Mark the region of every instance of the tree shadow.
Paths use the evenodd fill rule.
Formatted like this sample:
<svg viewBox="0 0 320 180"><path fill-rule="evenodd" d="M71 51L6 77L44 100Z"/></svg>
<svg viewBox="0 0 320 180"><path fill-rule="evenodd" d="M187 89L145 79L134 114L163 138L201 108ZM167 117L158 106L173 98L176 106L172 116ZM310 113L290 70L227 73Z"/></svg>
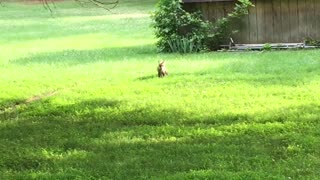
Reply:
<svg viewBox="0 0 320 180"><path fill-rule="evenodd" d="M137 78L137 80L141 80L141 81L153 79L157 78L157 76L155 75L146 75L148 76L144 76Z"/></svg>
<svg viewBox="0 0 320 180"><path fill-rule="evenodd" d="M30 172L40 172L37 178L68 178L83 177L120 179L155 178L165 178L178 176L182 178L188 177L191 171L218 170L224 172L217 177L221 178L223 174L228 178L238 175L242 177L254 177L253 174L244 172L256 172L256 177L268 177L264 172L268 171L271 176L282 175L298 178L303 176L308 177L314 177L319 173L316 169L320 163L312 157L319 157L319 134L317 130L319 126L320 106L316 104L294 107L283 108L277 112L264 112L254 115L244 114L215 114L202 118L196 118L181 110L148 108L128 108L126 102L109 99L101 99L91 100L65 105L55 104L48 99L1 115L0 137L1 145L0 171L13 172L22 172L26 174ZM302 166L303 162L310 165ZM256 115L262 119L256 120ZM57 172L63 170L63 174Z"/></svg>
<svg viewBox="0 0 320 180"><path fill-rule="evenodd" d="M71 66L76 65L93 63L98 62L107 62L122 61L130 59L133 60L138 60L149 59L148 55L155 54L155 47L152 45L140 45L142 46L125 47L121 47L117 48L115 47L102 49L90 50L66 50L59 52L49 52L36 54L29 57L18 59L11 61L11 63L23 66L29 64L53 64L57 65L61 64Z"/></svg>
<svg viewBox="0 0 320 180"><path fill-rule="evenodd" d="M0 112L5 111L7 108L14 107L14 106L24 102L25 100L26 99L18 98L14 98L8 99L0 98Z"/></svg>

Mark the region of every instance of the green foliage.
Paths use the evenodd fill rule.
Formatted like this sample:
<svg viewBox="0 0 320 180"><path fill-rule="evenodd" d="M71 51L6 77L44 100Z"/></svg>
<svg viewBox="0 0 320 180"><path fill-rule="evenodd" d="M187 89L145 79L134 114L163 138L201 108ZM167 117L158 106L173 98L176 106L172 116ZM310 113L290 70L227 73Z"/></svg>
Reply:
<svg viewBox="0 0 320 180"><path fill-rule="evenodd" d="M157 5L157 9L153 15L153 26L155 30L155 34L158 39L157 46L160 51L165 52L178 52L182 53L189 52L196 52L208 48L214 50L218 49L223 42L235 32L231 26L234 21L238 20L245 15L248 14L248 8L254 5L248 0L239 0L235 7L233 12L213 23L202 20L201 16L199 12L189 13L183 9L180 0L160 0ZM196 48L186 48L185 43L189 47L191 46Z"/></svg>
<svg viewBox="0 0 320 180"><path fill-rule="evenodd" d="M320 47L320 40L318 40L308 37L310 38L306 38L305 40L305 44L311 46L315 46Z"/></svg>
<svg viewBox="0 0 320 180"><path fill-rule="evenodd" d="M187 53L196 52L202 50L201 46L201 40L190 40L186 38L177 38L173 39L169 39L167 43L168 43L172 52Z"/></svg>
<svg viewBox="0 0 320 180"><path fill-rule="evenodd" d="M239 0L236 4L233 11L226 16L228 17L224 17L218 20L212 24L211 28L205 42L208 48L214 50L215 50L219 49L219 45L220 45L226 42L231 36L233 34L237 32L237 30L231 25L237 22L235 21L239 21L243 16L248 14L248 10L251 6L255 6L249 1L251 0Z"/></svg>
<svg viewBox="0 0 320 180"><path fill-rule="evenodd" d="M264 43L262 50L265 51L271 51L272 49L272 47L270 43L266 43L265 45Z"/></svg>
<svg viewBox="0 0 320 180"><path fill-rule="evenodd" d="M157 5L157 9L152 16L153 20L153 24L152 25L155 30L155 34L158 39L157 46L160 51L165 52L195 52L200 50L204 48L203 40L205 39L207 32L208 27L208 23L202 20L200 13L191 13L187 12L183 9L181 4L181 0L160 0Z"/></svg>

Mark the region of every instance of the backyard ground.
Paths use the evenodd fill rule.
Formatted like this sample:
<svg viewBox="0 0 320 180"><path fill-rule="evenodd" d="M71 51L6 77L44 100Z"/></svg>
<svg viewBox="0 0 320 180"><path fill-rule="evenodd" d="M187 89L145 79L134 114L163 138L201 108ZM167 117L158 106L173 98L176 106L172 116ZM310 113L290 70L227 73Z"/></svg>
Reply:
<svg viewBox="0 0 320 180"><path fill-rule="evenodd" d="M76 3L66 2L57 3L52 14L37 4L5 4L0 11L0 179L316 179L320 177L320 50L228 53L224 52L203 53L186 55L157 53L149 15L154 8L155 0L121 0L119 5L112 13L87 5L83 7ZM157 78L156 66L160 59L166 60L169 76L162 79Z"/></svg>

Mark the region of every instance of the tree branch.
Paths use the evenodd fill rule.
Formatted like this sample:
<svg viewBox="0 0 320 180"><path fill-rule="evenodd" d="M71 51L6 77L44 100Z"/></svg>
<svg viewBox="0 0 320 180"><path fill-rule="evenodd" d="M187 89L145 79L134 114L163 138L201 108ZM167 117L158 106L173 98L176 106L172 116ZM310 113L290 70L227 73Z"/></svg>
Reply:
<svg viewBox="0 0 320 180"><path fill-rule="evenodd" d="M78 3L82 6L84 6L85 3L90 3L100 8L102 8L108 11L109 11L114 8L119 4L119 0L105 0L107 1L101 0L73 0ZM54 1L56 0L39 0L42 4L44 8L48 10L52 13L52 5L55 9L56 7L55 3ZM5 6L2 4L6 1L4 0L0 0L0 6ZM50 3L52 4L49 4Z"/></svg>
<svg viewBox="0 0 320 180"><path fill-rule="evenodd" d="M48 0L41 0L42 4L45 9L49 10L52 15L52 10L50 6L47 1Z"/></svg>
<svg viewBox="0 0 320 180"><path fill-rule="evenodd" d="M119 2L119 0L115 0L111 2L103 2L99 0L87 0L98 7L102 8L109 11L117 6Z"/></svg>

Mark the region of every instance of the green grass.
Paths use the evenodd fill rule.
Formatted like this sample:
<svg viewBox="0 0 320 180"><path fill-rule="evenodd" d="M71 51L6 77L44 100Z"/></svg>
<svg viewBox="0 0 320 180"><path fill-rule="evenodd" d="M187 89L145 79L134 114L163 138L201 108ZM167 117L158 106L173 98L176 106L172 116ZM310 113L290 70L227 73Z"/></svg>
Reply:
<svg viewBox="0 0 320 180"><path fill-rule="evenodd" d="M205 53L188 55L170 54L158 54L154 45L155 41L150 24L149 12L154 8L155 1L128 1L121 3L111 14L103 10L92 7L82 8L73 3L59 3L52 15L40 6L33 5L7 4L0 12L0 168L0 179L318 179L320 175L320 50L234 53ZM162 79L157 78L156 66L159 59L166 59L169 76ZM56 90L55 95L27 104L20 104L14 108L10 108L34 96L46 94Z"/></svg>

